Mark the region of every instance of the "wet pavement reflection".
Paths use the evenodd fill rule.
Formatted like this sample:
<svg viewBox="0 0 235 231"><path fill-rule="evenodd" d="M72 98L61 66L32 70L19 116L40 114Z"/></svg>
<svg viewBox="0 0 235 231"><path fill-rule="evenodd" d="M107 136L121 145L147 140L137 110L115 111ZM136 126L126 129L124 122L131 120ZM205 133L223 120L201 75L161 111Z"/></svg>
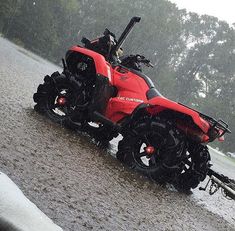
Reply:
<svg viewBox="0 0 235 231"><path fill-rule="evenodd" d="M55 66L27 51L14 45L6 40L0 38L0 84L1 88L0 135L0 146L1 156L0 161L1 171L5 172L21 189L29 199L33 202L56 223L66 230L211 230L234 230L235 222L232 218L228 222L220 216L213 213L201 205L204 199L216 202L203 194L184 195L156 184L135 172L128 169L114 158L116 140L112 144L112 148L108 150L103 150L96 146L90 137L85 134L79 134L65 129L33 111L33 103L32 96L36 89L38 84L42 82L43 76L59 69ZM229 205L225 204L221 207L226 211ZM235 214L233 205L229 213Z"/></svg>

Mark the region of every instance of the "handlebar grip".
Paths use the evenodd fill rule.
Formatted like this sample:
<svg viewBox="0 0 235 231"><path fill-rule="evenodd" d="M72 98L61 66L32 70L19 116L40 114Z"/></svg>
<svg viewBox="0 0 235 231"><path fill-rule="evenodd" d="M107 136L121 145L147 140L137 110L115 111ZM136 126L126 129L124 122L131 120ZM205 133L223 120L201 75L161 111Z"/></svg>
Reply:
<svg viewBox="0 0 235 231"><path fill-rule="evenodd" d="M136 16L131 19L133 22L140 22L141 18L142 17L138 17Z"/></svg>

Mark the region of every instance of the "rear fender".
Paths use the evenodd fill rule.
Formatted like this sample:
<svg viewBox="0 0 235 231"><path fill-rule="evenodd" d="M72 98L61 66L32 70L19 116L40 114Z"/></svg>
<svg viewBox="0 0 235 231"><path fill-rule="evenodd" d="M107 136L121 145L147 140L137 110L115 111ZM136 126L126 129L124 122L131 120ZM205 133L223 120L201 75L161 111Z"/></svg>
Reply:
<svg viewBox="0 0 235 231"><path fill-rule="evenodd" d="M82 47L76 46L74 46L70 48L70 51L76 52L88 56L93 59L95 65L96 73L97 74L103 76L108 77L109 81L112 82L111 73L111 67L109 63L105 60L104 56L98 53L88 49Z"/></svg>
<svg viewBox="0 0 235 231"><path fill-rule="evenodd" d="M195 124L206 134L207 134L210 128L210 124L202 118L201 118L199 113L191 109L177 103L173 101L167 99L163 97L156 97L148 101L149 105L150 103L150 108L149 112L153 114L156 114L165 110L169 110L175 112L181 113L185 115L190 116Z"/></svg>

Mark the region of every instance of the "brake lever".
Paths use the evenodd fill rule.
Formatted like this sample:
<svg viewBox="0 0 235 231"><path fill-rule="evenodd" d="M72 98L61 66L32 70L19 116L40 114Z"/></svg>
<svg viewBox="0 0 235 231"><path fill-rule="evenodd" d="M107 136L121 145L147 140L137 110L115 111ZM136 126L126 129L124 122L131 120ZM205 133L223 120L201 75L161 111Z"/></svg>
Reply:
<svg viewBox="0 0 235 231"><path fill-rule="evenodd" d="M148 67L152 67L153 69L154 65L150 62L151 61L147 59L143 56L138 54L135 56L137 62L142 63Z"/></svg>
<svg viewBox="0 0 235 231"><path fill-rule="evenodd" d="M146 59L142 61L147 67L152 67L153 69L154 65L150 62L151 61Z"/></svg>
<svg viewBox="0 0 235 231"><path fill-rule="evenodd" d="M149 61L148 65L146 66L153 68L155 66Z"/></svg>

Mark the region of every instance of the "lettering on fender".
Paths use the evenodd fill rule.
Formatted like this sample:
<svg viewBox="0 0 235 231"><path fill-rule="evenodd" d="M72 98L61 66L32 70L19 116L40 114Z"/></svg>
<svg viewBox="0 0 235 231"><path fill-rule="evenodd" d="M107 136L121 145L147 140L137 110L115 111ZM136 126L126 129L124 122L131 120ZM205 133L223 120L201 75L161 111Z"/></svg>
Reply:
<svg viewBox="0 0 235 231"><path fill-rule="evenodd" d="M139 99L126 97L117 97L118 99L128 101L140 103L143 103L144 101Z"/></svg>
<svg viewBox="0 0 235 231"><path fill-rule="evenodd" d="M124 81L128 79L130 77L126 76L120 76L120 80Z"/></svg>

